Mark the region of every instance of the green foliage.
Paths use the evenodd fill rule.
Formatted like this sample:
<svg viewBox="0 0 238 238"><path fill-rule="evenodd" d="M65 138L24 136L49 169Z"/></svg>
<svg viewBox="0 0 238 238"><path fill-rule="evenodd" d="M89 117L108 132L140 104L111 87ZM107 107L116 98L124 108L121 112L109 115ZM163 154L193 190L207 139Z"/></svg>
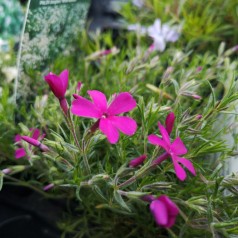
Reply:
<svg viewBox="0 0 238 238"><path fill-rule="evenodd" d="M20 134L29 135L29 128L34 127L41 128L46 134L46 138L42 142L50 148L49 152L42 153L36 148L29 149L27 142L23 144L31 160L24 159L18 160L24 167L17 167L6 179L15 179L12 175L16 172L23 172L18 184L31 187L50 197L65 197L72 205L73 211L64 214L59 223L63 237L69 234L75 237L168 237L236 237L238 233L237 187L238 183L237 173L224 175L224 167L228 160L237 154L237 136L234 130L236 124L237 76L237 61L234 48L227 47L234 45L237 38L237 30L231 33L228 29L237 23L233 9L235 1L210 1L206 5L199 0L183 1L163 1L151 0L145 2L145 11L141 11L130 4L125 5L122 11L123 16L131 23L139 21L146 25L152 24L156 17L161 17L163 21L183 22L182 36L177 44L170 44L165 51L148 53L148 47L152 41L143 36L139 36L132 32L124 32L113 42L112 32L106 32L89 39L84 31L75 43L75 50L64 57L60 57L48 67L57 74L67 67L70 72L69 87L66 94L66 98L70 106L78 81L84 83L79 95L88 98L87 90L95 89L104 92L111 101L113 93L129 91L137 101L136 109L127 114L136 120L138 125L137 133L130 137L121 134L119 142L115 145L111 145L100 131L90 134L90 128L96 124L94 120L76 117L64 117L60 110L58 100L50 93L39 72L31 71L38 83L34 85L37 95L29 99L27 107L16 108L11 101L11 88L9 83L4 85L0 99L0 145L1 157L7 160L2 163L2 169L9 165L13 170L13 136L17 130ZM196 169L196 176L191 176L187 170L188 178L182 182L177 179L170 157L155 168L150 163L164 151L148 143L148 134L160 134L157 126L158 120L164 125L166 117L171 110L176 114L175 126L170 138L174 139L179 136L187 147L188 153L184 156L193 163ZM148 208L148 204L140 199L146 194L160 195L165 193L178 205L180 212L175 225L170 229L164 229L156 226ZM138 168L130 168L128 164L130 160L137 157L144 153L148 156L144 164ZM115 44L120 51L103 57L97 53L106 48L112 48ZM24 121L16 129L12 117L15 109ZM42 187L53 182L54 187L51 191L43 192ZM219 9L222 2L224 11ZM233 12L228 18L228 11ZM1 179L6 175L1 174Z"/></svg>

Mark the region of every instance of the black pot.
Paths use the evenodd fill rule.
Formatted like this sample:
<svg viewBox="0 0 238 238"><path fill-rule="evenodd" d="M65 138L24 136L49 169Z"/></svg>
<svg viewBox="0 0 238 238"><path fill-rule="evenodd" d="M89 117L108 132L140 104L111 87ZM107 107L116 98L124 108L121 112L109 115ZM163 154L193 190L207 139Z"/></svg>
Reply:
<svg viewBox="0 0 238 238"><path fill-rule="evenodd" d="M62 202L57 201L47 200L37 193L29 189L23 187L7 186L5 185L0 193L0 237L3 238L60 238L60 232L56 226L57 221L61 218L62 212L65 207Z"/></svg>

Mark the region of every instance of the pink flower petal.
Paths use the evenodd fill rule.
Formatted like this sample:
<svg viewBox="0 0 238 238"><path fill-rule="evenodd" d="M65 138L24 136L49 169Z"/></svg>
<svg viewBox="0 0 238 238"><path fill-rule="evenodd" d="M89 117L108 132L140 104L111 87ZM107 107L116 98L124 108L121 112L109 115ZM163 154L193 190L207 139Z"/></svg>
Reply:
<svg viewBox="0 0 238 238"><path fill-rule="evenodd" d="M72 102L71 111L74 114L78 116L89 118L99 118L103 115L99 111L96 105L95 105L90 101L80 96L78 96L78 98Z"/></svg>
<svg viewBox="0 0 238 238"><path fill-rule="evenodd" d="M158 125L160 132L164 141L167 145L168 146L170 146L170 139L169 135L167 131L164 127L163 125L162 127L162 123L161 125L159 121Z"/></svg>
<svg viewBox="0 0 238 238"><path fill-rule="evenodd" d="M170 198L165 195L161 195L158 199L159 200L165 204L166 204L167 210L168 208L169 216L175 216L179 214L179 210L177 206Z"/></svg>
<svg viewBox="0 0 238 238"><path fill-rule="evenodd" d="M108 114L112 116L115 115L126 112L130 111L134 108L136 107L136 102L133 97L132 97L130 93L126 92L123 92L116 96L115 98L110 105L108 109Z"/></svg>
<svg viewBox="0 0 238 238"><path fill-rule="evenodd" d="M177 176L179 180L184 181L186 177L186 174L184 170L180 164L179 166L179 162L178 164L177 159L172 157L174 167L176 175Z"/></svg>
<svg viewBox="0 0 238 238"><path fill-rule="evenodd" d="M119 138L119 133L117 129L112 123L111 121L106 118L101 118L100 121L99 125L99 129L107 136L108 141L112 144L118 143L117 142Z"/></svg>
<svg viewBox="0 0 238 238"><path fill-rule="evenodd" d="M16 150L15 153L15 158L18 159L23 157L26 156L26 153L24 148L20 148Z"/></svg>
<svg viewBox="0 0 238 238"><path fill-rule="evenodd" d="M52 73L49 74L45 76L45 81L49 84L50 88L56 97L59 98L64 97L65 91L66 93L66 89L64 85L64 84L60 78L60 77Z"/></svg>
<svg viewBox="0 0 238 238"><path fill-rule="evenodd" d="M107 101L106 97L102 92L95 90L89 90L88 93L92 99L92 100L94 104L95 105L100 109L101 113L105 113L107 109Z"/></svg>
<svg viewBox="0 0 238 238"><path fill-rule="evenodd" d="M132 167L136 167L140 165L144 162L147 157L146 155L142 155L138 157L134 159L133 159L129 162L129 166Z"/></svg>
<svg viewBox="0 0 238 238"><path fill-rule="evenodd" d="M108 118L108 120L110 120L113 126L114 126L118 129L123 133L130 136L134 134L137 128L137 126L136 122L132 118L124 116L113 116Z"/></svg>
<svg viewBox="0 0 238 238"><path fill-rule="evenodd" d="M185 158L181 158L179 157L178 156L177 161L187 168L195 177L196 173L196 172L192 163L192 162Z"/></svg>
<svg viewBox="0 0 238 238"><path fill-rule="evenodd" d="M33 129L33 131L32 138L36 140L39 138L40 134L40 130L38 129Z"/></svg>
<svg viewBox="0 0 238 238"><path fill-rule="evenodd" d="M66 69L61 72L59 77L60 77L62 84L65 90L66 91L68 87L68 85L69 71Z"/></svg>
<svg viewBox="0 0 238 238"><path fill-rule="evenodd" d="M21 141L21 135L17 134L18 135L15 135L14 141L17 142Z"/></svg>
<svg viewBox="0 0 238 238"><path fill-rule="evenodd" d="M171 146L171 150L172 150L174 154L179 155L183 155L187 153L187 150L181 139L178 136L173 142Z"/></svg>
<svg viewBox="0 0 238 238"><path fill-rule="evenodd" d="M160 138L156 135L155 135L152 134L148 136L148 139L151 144L155 145L160 146L166 150L166 151L170 149L169 148L165 142Z"/></svg>
<svg viewBox="0 0 238 238"><path fill-rule="evenodd" d="M166 127L166 129L169 135L171 134L174 124L175 118L175 116L173 112L171 112L171 114L170 112L166 118L166 123L165 121Z"/></svg>
<svg viewBox="0 0 238 238"><path fill-rule="evenodd" d="M28 136L22 136L22 139L28 143L32 145L37 147L40 146L40 142L39 141Z"/></svg>
<svg viewBox="0 0 238 238"><path fill-rule="evenodd" d="M168 212L166 207L164 203L158 200L155 200L151 202L150 206L150 210L154 217L157 224L157 225L166 226L168 222Z"/></svg>

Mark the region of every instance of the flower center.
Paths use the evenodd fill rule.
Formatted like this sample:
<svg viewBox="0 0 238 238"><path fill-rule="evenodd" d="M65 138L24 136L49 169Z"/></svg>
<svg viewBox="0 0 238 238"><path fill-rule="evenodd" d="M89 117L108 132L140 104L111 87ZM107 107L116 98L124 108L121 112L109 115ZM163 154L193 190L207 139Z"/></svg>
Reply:
<svg viewBox="0 0 238 238"><path fill-rule="evenodd" d="M105 112L102 116L102 118L108 118L108 114L106 113Z"/></svg>

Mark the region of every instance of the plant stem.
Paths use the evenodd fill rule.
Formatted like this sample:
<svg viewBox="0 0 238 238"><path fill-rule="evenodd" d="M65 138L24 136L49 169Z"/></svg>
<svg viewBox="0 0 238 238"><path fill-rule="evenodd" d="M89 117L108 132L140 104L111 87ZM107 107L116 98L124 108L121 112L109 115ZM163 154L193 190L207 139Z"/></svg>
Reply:
<svg viewBox="0 0 238 238"><path fill-rule="evenodd" d="M138 174L136 174L124 182L118 185L118 189L119 188L130 185L131 184L135 182L138 178L142 177L149 172L156 168L156 166L163 162L163 161L169 157L169 154L166 152L160 156L156 159L147 167L146 168L142 167L137 173Z"/></svg>
<svg viewBox="0 0 238 238"><path fill-rule="evenodd" d="M79 149L80 151L81 149L81 148L78 140L76 134L75 127L70 114L68 114L69 122L69 126L73 136L76 144Z"/></svg>
<svg viewBox="0 0 238 238"><path fill-rule="evenodd" d="M86 142L83 142L82 150L83 154L83 158L84 166L86 170L86 174L88 175L92 173L91 172L87 157L85 152L87 152L85 150L86 146Z"/></svg>

